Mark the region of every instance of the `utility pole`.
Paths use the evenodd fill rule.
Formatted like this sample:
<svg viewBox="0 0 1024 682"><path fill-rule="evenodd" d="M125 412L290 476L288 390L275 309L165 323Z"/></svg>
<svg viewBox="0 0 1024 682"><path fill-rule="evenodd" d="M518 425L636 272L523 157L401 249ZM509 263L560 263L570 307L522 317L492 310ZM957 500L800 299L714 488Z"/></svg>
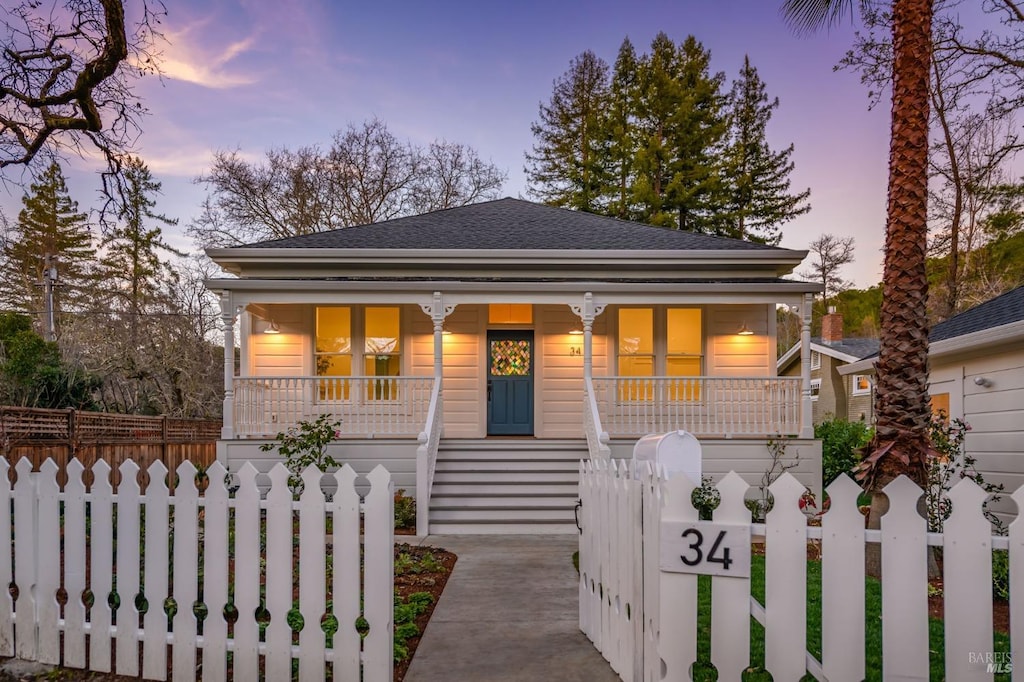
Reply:
<svg viewBox="0 0 1024 682"><path fill-rule="evenodd" d="M44 254L44 265L42 286L44 287L44 317L43 321L44 333L43 335L45 340L51 342L56 341L56 334L53 293L57 277L56 259L50 253Z"/></svg>

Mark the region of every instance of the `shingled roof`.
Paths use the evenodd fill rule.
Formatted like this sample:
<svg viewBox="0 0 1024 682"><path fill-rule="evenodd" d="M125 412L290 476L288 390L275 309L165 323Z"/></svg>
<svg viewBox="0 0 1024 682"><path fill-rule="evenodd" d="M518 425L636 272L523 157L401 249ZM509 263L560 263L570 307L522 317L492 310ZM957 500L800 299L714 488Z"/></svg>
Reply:
<svg viewBox="0 0 1024 682"><path fill-rule="evenodd" d="M741 251L762 250L785 252L789 250L744 241L661 228L573 210L552 207L514 198L496 200L332 231L248 244L241 248L297 248L455 250L606 250L658 251L725 250Z"/></svg>
<svg viewBox="0 0 1024 682"><path fill-rule="evenodd" d="M928 340L932 343L1024 320L1024 285L985 302L934 326Z"/></svg>

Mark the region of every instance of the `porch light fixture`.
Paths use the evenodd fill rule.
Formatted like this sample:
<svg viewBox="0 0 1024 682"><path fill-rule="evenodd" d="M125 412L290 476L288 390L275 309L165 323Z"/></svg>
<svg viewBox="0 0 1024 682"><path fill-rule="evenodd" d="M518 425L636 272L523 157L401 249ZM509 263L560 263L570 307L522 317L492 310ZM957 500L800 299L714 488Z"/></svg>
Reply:
<svg viewBox="0 0 1024 682"><path fill-rule="evenodd" d="M578 326L574 326L568 333L574 336L580 336L584 334L583 329Z"/></svg>
<svg viewBox="0 0 1024 682"><path fill-rule="evenodd" d="M737 335L746 336L753 335L754 331L750 329L747 325L745 321L744 321L741 326L739 330L737 331Z"/></svg>
<svg viewBox="0 0 1024 682"><path fill-rule="evenodd" d="M271 319L263 333L266 334L279 334L280 332L279 327L275 321Z"/></svg>

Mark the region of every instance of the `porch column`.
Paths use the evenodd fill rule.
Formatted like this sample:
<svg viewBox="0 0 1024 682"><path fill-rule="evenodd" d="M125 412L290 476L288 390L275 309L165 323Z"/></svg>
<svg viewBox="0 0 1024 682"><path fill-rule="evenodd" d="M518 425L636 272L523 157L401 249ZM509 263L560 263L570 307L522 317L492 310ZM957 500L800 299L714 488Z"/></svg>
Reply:
<svg viewBox="0 0 1024 682"><path fill-rule="evenodd" d="M813 298L812 294L805 294L801 310L802 323L801 334L801 368L802 390L800 434L801 438L814 438L811 392L811 330Z"/></svg>
<svg viewBox="0 0 1024 682"><path fill-rule="evenodd" d="M221 438L226 440L234 438L233 427L234 390L233 382L234 374L234 325L237 318L237 313L230 291L222 291L220 297L221 319L224 336L224 386L223 421Z"/></svg>
<svg viewBox="0 0 1024 682"><path fill-rule="evenodd" d="M433 292L431 305L421 305L422 311L431 318L433 324L434 344L433 352L434 356L434 376L437 381L441 381L443 374L443 327L445 318L454 311L456 305L444 305L442 292Z"/></svg>
<svg viewBox="0 0 1024 682"><path fill-rule="evenodd" d="M592 292L586 292L581 306L574 305L570 307L576 315L580 317L583 328L583 373L585 379L591 379L593 375L593 324L595 319L603 310L605 306L594 306Z"/></svg>

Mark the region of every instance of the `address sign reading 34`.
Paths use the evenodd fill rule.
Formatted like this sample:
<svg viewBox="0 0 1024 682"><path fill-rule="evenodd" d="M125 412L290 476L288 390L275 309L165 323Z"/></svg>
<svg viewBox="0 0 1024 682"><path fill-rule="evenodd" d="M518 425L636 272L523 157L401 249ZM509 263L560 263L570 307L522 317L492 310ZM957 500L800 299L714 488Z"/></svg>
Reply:
<svg viewBox="0 0 1024 682"><path fill-rule="evenodd" d="M747 578L750 574L750 526L699 521L695 522L662 521L660 528L661 552L660 567L663 571Z"/></svg>

